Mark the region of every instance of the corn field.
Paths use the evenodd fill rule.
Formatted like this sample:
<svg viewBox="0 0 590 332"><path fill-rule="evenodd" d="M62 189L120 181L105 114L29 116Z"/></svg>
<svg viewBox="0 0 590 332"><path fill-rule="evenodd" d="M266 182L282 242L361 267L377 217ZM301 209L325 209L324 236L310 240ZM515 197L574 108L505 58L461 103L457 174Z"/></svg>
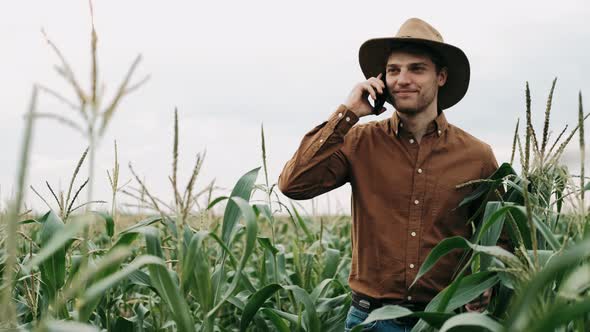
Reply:
<svg viewBox="0 0 590 332"><path fill-rule="evenodd" d="M141 176L141 167L129 166L133 183L119 183L118 146L114 145L113 167L106 178L112 189L112 197L95 200L92 193L95 149L122 99L145 83L149 77L131 82L142 57L137 57L126 73L113 100L104 101L98 87L97 36L93 25L91 32L92 75L88 91L84 90L60 49L46 36L59 61L58 72L71 86L77 99L72 101L48 87L35 84L26 118L14 198L2 217L0 243L0 330L29 331L342 331L351 300L348 283L351 249L349 216L308 217L297 202L282 200L268 175L264 131L261 127L261 167L246 169L228 196L218 196L214 182L204 188L194 187L206 154L198 154L189 180L182 185L177 175L180 152L178 111L174 112L170 125L174 131L169 178L175 197L157 198ZM589 189L584 172L585 147L583 102L579 93L579 116L572 130L563 129L552 141L550 118L555 79L549 92L542 131L533 129L530 91L527 83L525 91L524 131L516 123L511 161L502 164L490 178L476 181L477 188L460 203L469 204L493 196L469 221L474 227L472 238L450 237L435 246L421 266L416 280L435 267L438 259L453 250L464 250L463 258L452 283L430 301L424 312L414 312L399 306L386 306L373 311L363 323L414 315L421 320L411 331L590 331L590 224L584 192ZM57 192L46 182L49 195L42 195L35 178L29 188L25 185L35 121L56 121L83 134L88 144L79 161L72 161L73 172L67 192ZM40 94L61 100L64 106L78 110L78 119L36 112ZM579 174L572 174L560 161L566 146L578 143L581 161ZM489 287L494 289L492 301L484 312L464 312L463 305L479 298ZM44 215L22 210L25 192L38 195L48 207ZM134 199L143 213L128 215L118 212L119 194ZM502 231L508 233L514 251L507 251L496 244ZM110 203L110 210L96 208L98 202ZM251 198L258 191L266 198L258 202ZM522 167L518 173L513 167L515 158ZM213 208L223 209L223 214L213 214Z"/></svg>

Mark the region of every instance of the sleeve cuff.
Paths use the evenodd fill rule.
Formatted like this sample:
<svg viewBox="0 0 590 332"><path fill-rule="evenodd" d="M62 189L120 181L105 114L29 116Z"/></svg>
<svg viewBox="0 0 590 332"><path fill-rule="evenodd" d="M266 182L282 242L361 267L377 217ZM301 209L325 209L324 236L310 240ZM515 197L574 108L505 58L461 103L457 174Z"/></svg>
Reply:
<svg viewBox="0 0 590 332"><path fill-rule="evenodd" d="M359 117L352 111L345 106L346 105L341 104L331 117L330 120L337 122L334 127L334 131L339 135L344 136L348 132L351 127L359 121Z"/></svg>

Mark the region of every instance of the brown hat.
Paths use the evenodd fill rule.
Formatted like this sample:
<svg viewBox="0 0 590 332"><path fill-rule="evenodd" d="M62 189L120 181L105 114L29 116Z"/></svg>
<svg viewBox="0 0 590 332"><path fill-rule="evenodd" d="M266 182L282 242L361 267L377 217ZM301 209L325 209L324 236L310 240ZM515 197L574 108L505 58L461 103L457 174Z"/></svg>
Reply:
<svg viewBox="0 0 590 332"><path fill-rule="evenodd" d="M438 97L439 108L446 109L454 105L461 100L467 91L470 77L470 67L469 62L464 52L460 49L452 45L444 43L442 36L436 29L421 19L415 18L410 18L401 26L398 32L394 37L378 38L368 40L361 45L359 52L359 60L362 71L366 78L377 76L385 71L386 62L392 48L402 44L410 43L415 44L424 45L434 50L442 59L445 65L448 69L448 76L445 85L439 88Z"/></svg>

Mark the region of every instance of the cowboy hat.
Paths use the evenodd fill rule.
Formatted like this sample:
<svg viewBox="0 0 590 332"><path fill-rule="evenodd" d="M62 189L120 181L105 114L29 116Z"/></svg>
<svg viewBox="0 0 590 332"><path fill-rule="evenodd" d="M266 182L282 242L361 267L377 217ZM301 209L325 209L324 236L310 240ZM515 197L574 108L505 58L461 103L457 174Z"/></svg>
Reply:
<svg viewBox="0 0 590 332"><path fill-rule="evenodd" d="M454 105L461 100L467 91L469 83L470 73L470 67L469 62L464 52L459 48L449 44L444 43L442 36L434 27L422 20L417 18L410 18L401 26L397 34L393 37L377 38L368 40L361 45L359 52L359 60L362 71L366 78L377 77L379 73L384 73L386 65L387 58L393 48L400 45L409 43L422 45L431 49L441 57L448 71L447 83L438 89L438 104L441 109L446 109ZM387 101L392 104L392 102L388 97Z"/></svg>

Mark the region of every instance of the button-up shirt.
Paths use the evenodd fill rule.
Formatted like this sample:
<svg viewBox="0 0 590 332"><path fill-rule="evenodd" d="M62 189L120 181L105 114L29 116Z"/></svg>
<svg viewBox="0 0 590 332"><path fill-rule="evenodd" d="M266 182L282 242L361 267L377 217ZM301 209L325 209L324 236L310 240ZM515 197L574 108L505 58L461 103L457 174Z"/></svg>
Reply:
<svg viewBox="0 0 590 332"><path fill-rule="evenodd" d="M395 302L425 304L450 283L462 253L458 249L445 256L410 289L420 267L432 248L445 238L458 235L468 238L472 235L472 226L467 222L473 211L469 206L458 207L461 200L475 189L474 185L456 187L468 181L486 178L498 168L491 146L446 121L444 112L440 112L419 143L403 126L396 112L388 119L355 125L360 118L353 112L341 104L328 120L315 127L305 135L293 157L288 161L279 177L278 186L281 192L288 197L297 200L309 199L349 183L352 190L351 202L352 222L351 236L352 256L349 284L352 290L378 299L390 299Z"/></svg>

